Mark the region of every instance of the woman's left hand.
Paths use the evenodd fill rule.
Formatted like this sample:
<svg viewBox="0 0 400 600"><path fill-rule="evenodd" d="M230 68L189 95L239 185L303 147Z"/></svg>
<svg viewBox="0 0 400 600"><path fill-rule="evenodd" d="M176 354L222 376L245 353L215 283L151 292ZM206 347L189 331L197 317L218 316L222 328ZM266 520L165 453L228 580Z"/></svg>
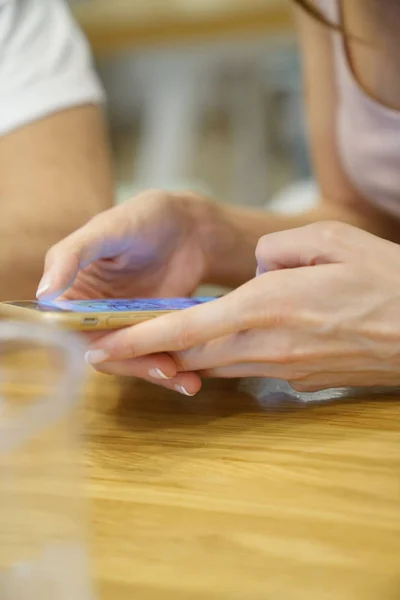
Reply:
<svg viewBox="0 0 400 600"><path fill-rule="evenodd" d="M89 363L94 357L98 369L104 372L130 375L132 361L143 360L146 355L167 352L174 358L180 371L196 372L207 377L271 377L289 381L294 388L303 391L311 391L331 387L354 386L395 385L400 384L400 247L350 226L335 222L316 224L263 237L257 246L258 276L231 293L210 303L170 314L103 336L95 342L93 350L103 350L89 355ZM200 383L193 373L192 390L183 390L191 395L199 389ZM168 388L174 382L166 382Z"/></svg>

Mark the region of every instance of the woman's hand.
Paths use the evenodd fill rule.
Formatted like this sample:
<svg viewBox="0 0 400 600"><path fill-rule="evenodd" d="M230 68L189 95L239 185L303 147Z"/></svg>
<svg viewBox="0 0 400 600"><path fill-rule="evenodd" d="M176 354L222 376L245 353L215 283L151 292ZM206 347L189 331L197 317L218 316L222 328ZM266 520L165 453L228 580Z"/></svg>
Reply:
<svg viewBox="0 0 400 600"><path fill-rule="evenodd" d="M107 334L95 343L89 358L102 372L129 374L138 357L166 351L175 361L179 371L196 371L205 376L220 377L264 376L288 380L297 390L310 391L331 387L352 386L394 385L400 384L400 248L396 245L347 225L333 222L315 224L294 230L268 235L260 240L256 252L259 276L222 298L209 303L168 315L122 330Z"/></svg>
<svg viewBox="0 0 400 600"><path fill-rule="evenodd" d="M180 196L157 191L149 191L136 196L131 200L99 214L78 230L51 248L46 257L44 274L38 288L37 297L48 300L60 296L66 299L117 298L186 296L191 294L202 281L207 278L210 259L207 253L206 220L212 221L212 202L190 195Z"/></svg>
<svg viewBox="0 0 400 600"><path fill-rule="evenodd" d="M215 257L210 255L210 250L215 244L209 240L218 226L218 206L208 200L189 194L179 196L157 191L149 191L139 195L131 200L98 215L81 228L51 248L46 257L44 273L37 294L40 299L47 300L60 296L65 299L157 297L189 296L200 283L212 278L211 266ZM154 357L141 358L131 365L130 373L154 381L161 380L168 387L190 394L200 387L199 376L185 372L176 378L176 364L167 354Z"/></svg>

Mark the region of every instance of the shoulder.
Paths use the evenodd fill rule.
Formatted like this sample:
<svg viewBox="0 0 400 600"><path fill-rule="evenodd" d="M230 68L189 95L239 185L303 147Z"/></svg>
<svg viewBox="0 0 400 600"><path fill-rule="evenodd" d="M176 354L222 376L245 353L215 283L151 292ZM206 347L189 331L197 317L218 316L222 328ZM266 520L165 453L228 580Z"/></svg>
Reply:
<svg viewBox="0 0 400 600"><path fill-rule="evenodd" d="M0 135L25 124L59 110L86 103L97 103L103 101L103 92L93 68L89 49L84 36L74 21L67 5L63 0L0 0Z"/></svg>

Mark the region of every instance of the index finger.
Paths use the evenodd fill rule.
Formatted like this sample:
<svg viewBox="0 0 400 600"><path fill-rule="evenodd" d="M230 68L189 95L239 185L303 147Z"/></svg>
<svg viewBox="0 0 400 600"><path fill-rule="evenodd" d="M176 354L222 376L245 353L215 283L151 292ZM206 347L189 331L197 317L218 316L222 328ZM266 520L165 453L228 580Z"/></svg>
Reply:
<svg viewBox="0 0 400 600"><path fill-rule="evenodd" d="M128 236L125 236L126 219L121 218L120 207L115 207L96 216L85 225L52 247L46 255L44 273L38 287L37 298L49 300L59 296L72 285L79 271L100 258L113 258L119 255L125 250L124 245Z"/></svg>
<svg viewBox="0 0 400 600"><path fill-rule="evenodd" d="M181 351L231 333L249 329L273 317L274 308L277 304L273 300L274 293L276 274L271 273L249 282L223 297L188 309L178 311L107 334L93 344L86 358L92 364L109 360L122 360L159 352ZM269 294L263 295L264 278L269 278L270 285L268 285ZM279 292L275 292L276 298Z"/></svg>

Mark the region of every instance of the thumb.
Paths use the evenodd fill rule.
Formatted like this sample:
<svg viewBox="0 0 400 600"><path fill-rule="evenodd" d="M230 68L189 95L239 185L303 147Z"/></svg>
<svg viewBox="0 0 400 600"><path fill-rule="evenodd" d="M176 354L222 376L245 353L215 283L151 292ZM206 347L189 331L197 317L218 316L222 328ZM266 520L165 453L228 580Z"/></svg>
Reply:
<svg viewBox="0 0 400 600"><path fill-rule="evenodd" d="M102 258L107 259L115 258L125 251L129 236L124 235L124 229L119 227L119 214L110 215L114 208L95 217L85 225L56 244L47 252L43 276L39 283L36 295L38 299L50 300L60 296L72 285L80 270L85 268L95 261Z"/></svg>

